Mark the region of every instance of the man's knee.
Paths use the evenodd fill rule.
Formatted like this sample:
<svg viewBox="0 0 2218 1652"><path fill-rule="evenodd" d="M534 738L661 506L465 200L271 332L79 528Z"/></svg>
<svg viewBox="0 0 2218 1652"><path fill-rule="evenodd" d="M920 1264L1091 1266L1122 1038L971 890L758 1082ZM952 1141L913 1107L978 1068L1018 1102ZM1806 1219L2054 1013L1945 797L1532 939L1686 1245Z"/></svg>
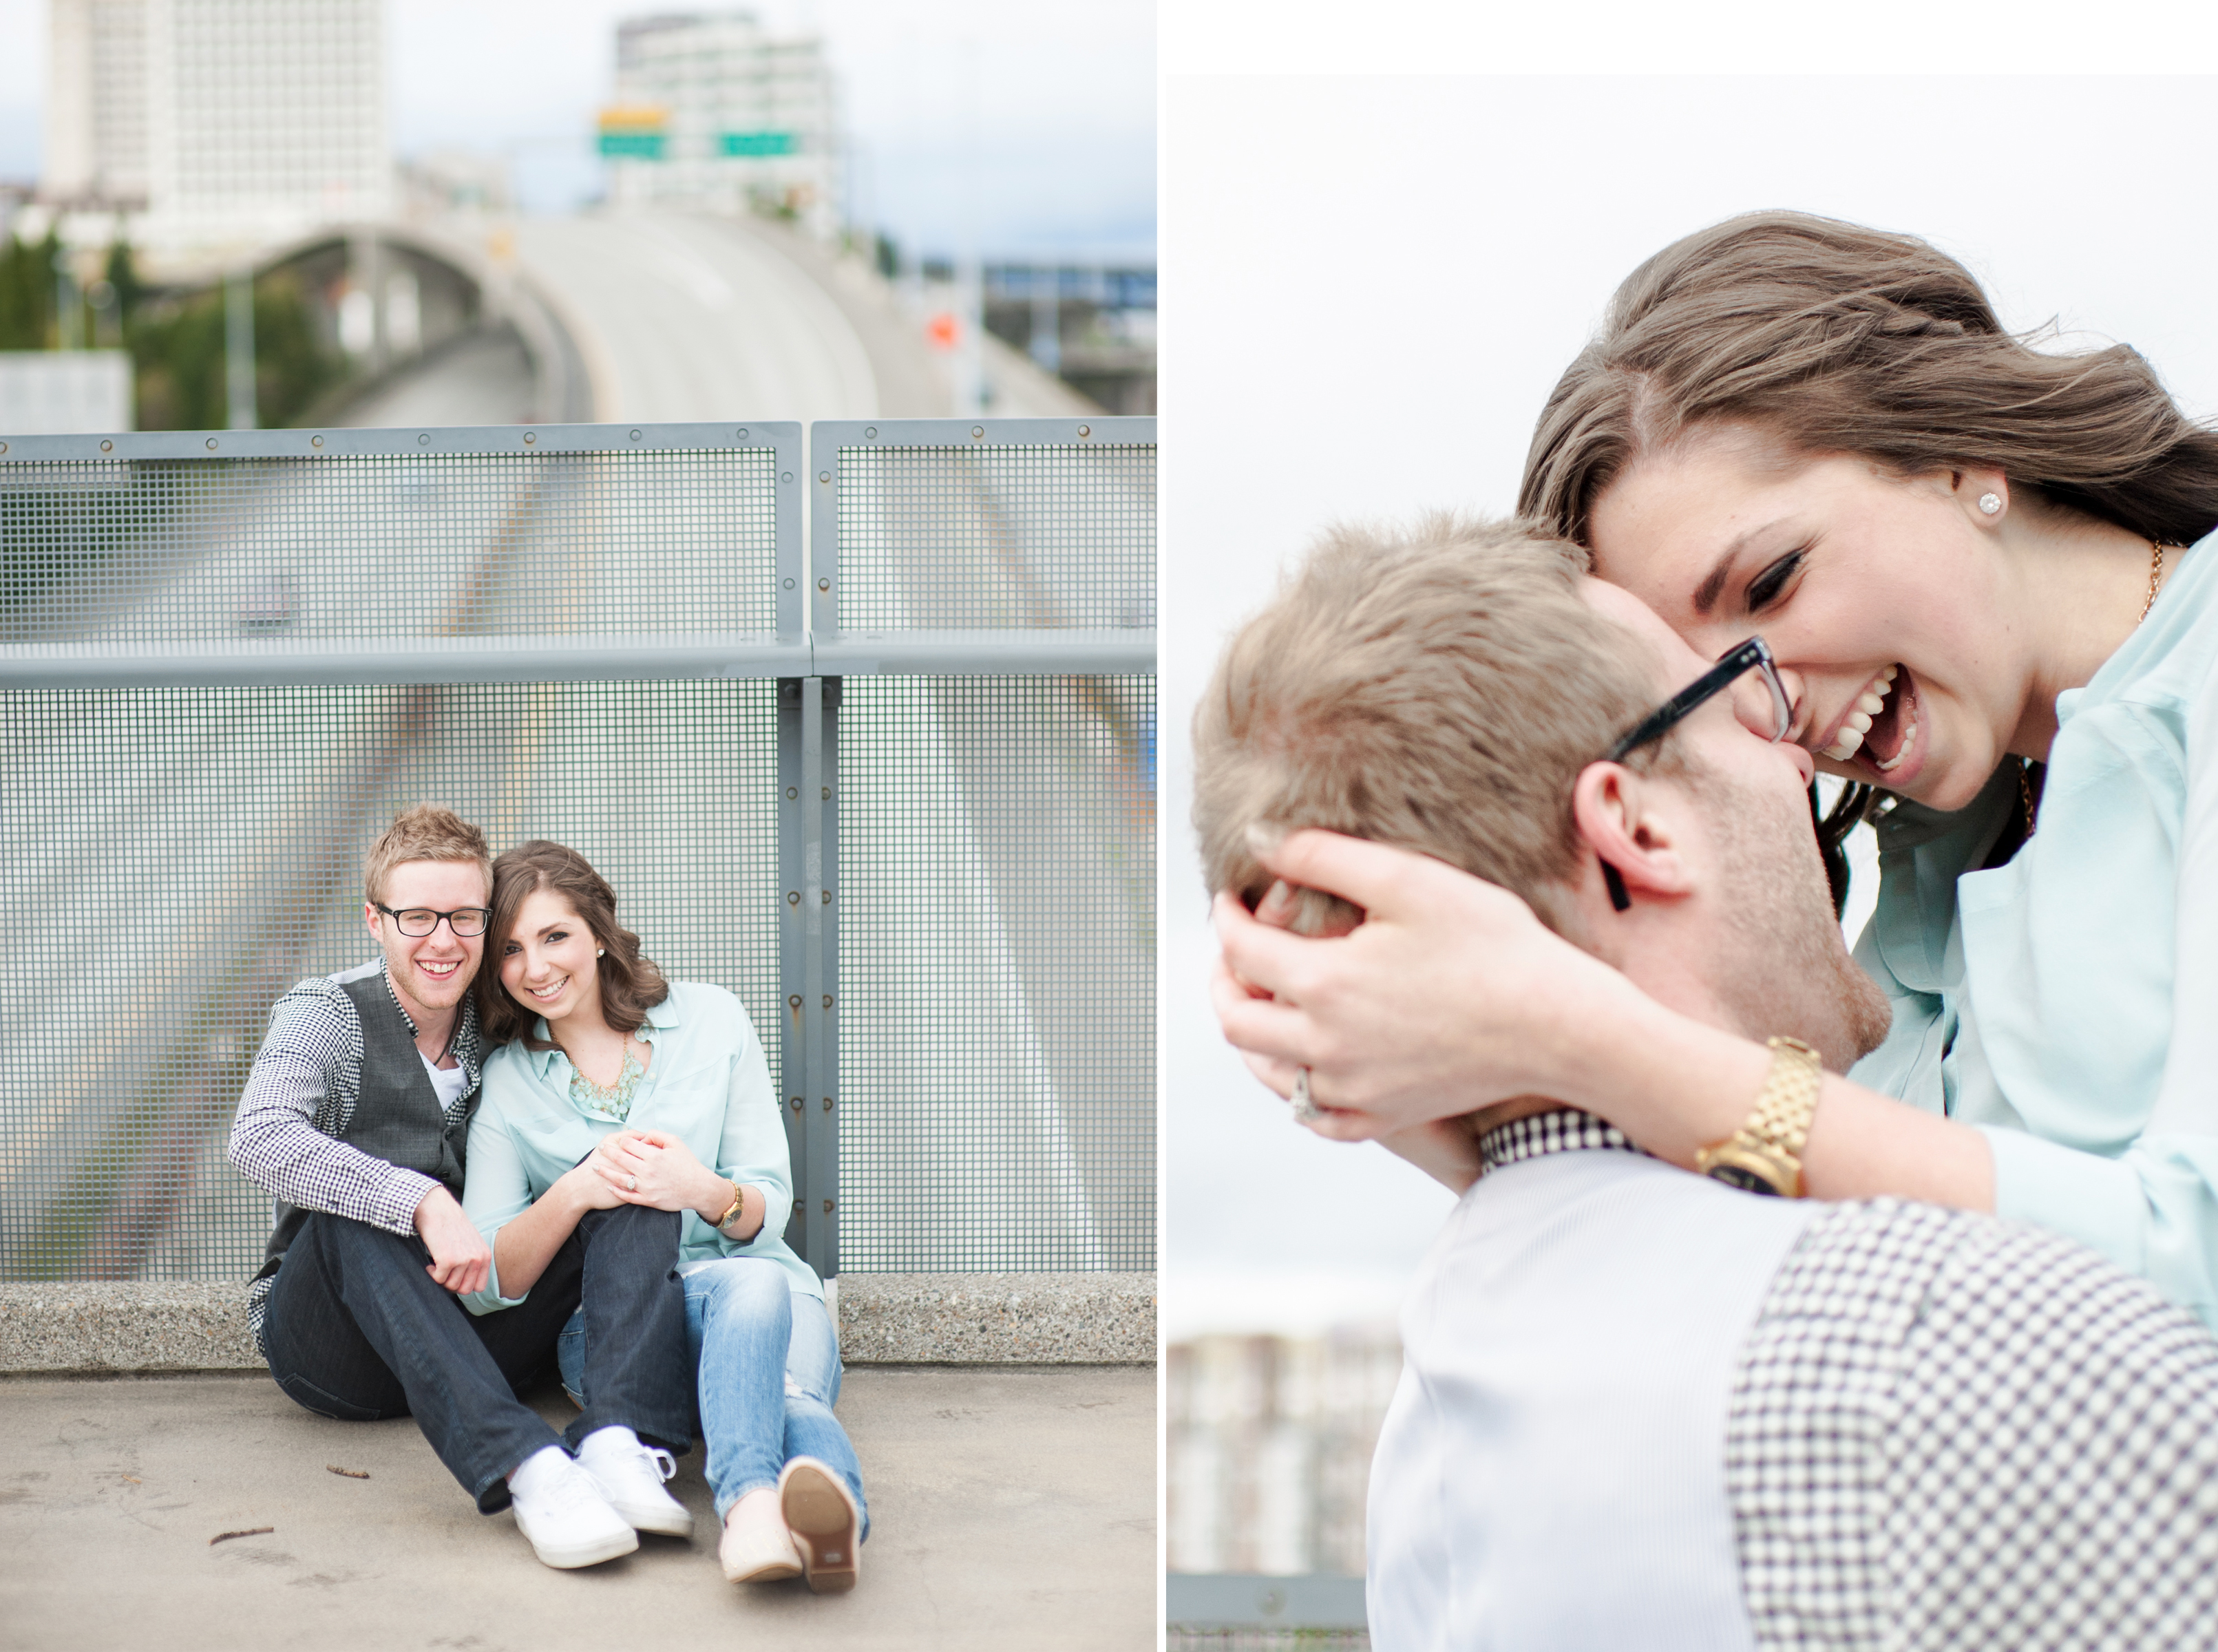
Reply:
<svg viewBox="0 0 2218 1652"><path fill-rule="evenodd" d="M668 1243L673 1259L681 1229L682 1213L637 1205L623 1205L589 1211L580 1219L579 1232L595 1240L614 1237L654 1244Z"/></svg>

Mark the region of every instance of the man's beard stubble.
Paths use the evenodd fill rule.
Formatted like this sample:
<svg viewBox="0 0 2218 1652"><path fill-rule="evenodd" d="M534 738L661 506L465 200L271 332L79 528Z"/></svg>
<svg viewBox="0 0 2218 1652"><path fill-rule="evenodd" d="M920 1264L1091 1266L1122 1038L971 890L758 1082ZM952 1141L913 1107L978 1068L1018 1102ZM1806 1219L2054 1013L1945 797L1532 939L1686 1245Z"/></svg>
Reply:
<svg viewBox="0 0 2218 1652"><path fill-rule="evenodd" d="M1714 984L1719 995L1752 1036L1793 1036L1817 1048L1828 1067L1840 1072L1883 1042L1891 1024L1892 1007L1881 987L1849 956L1807 812L1800 806L1786 815L1776 800L1711 771L1702 777L1699 792L1711 804L1720 863L1734 882L1723 902L1725 924L1732 943Z"/></svg>

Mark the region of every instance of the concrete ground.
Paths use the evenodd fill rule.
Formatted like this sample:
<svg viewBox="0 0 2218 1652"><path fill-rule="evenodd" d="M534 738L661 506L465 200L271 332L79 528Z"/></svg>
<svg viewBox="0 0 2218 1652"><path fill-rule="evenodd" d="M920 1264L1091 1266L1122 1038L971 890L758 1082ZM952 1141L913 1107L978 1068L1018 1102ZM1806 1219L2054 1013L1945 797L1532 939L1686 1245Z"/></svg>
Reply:
<svg viewBox="0 0 2218 1652"><path fill-rule="evenodd" d="M342 1425L298 1409L261 1373L123 1378L0 1377L0 1647L52 1652L158 1643L166 1651L415 1648L526 1652L556 1647L807 1645L815 1649L1138 1649L1155 1645L1155 1374L1153 1366L859 1366L847 1371L839 1409L863 1461L873 1522L857 1590L846 1597L813 1597L801 1582L739 1588L722 1581L700 1451L683 1458L672 1489L697 1514L691 1542L647 1537L634 1556L571 1573L541 1567L507 1514L480 1517L408 1420ZM575 1413L553 1387L534 1402L558 1426ZM210 1543L220 1533L263 1526L271 1531Z"/></svg>

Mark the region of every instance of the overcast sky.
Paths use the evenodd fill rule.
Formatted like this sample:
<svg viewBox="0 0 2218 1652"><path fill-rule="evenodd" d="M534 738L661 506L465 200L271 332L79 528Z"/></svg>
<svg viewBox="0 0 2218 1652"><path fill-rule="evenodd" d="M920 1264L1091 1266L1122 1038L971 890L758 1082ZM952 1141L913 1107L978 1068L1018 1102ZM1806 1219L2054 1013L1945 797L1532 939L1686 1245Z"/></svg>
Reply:
<svg viewBox="0 0 2218 1652"><path fill-rule="evenodd" d="M1035 0L768 0L749 9L773 26L821 28L828 38L858 162L852 182L863 218L925 251L955 253L971 234L985 255L1152 253L1155 233L1154 7L1146 0L1100 0L1082 7L1044 5ZM592 146L594 114L612 91L615 22L626 15L689 8L608 0L387 0L388 88L394 145L404 157L447 146L508 154L527 205L557 210L598 187ZM0 178L36 176L45 72L46 0L0 0Z"/></svg>
<svg viewBox="0 0 2218 1652"><path fill-rule="evenodd" d="M2218 232L2205 205L2218 80L1193 77L1165 80L1162 334L1165 650L1162 681L1167 843L1162 934L1166 1336L1211 1325L1300 1325L1392 1310L1403 1282L1440 1222L1447 1196L1375 1148L1330 1145L1303 1133L1220 1043L1201 992L1213 948L1191 843L1190 710L1225 634L1268 595L1277 570L1330 519L1404 517L1429 505L1508 511L1536 411L1624 274L1674 238L1739 210L1789 206L1924 234L1970 263L2017 325L2048 320L2137 345L2193 411L2218 415L2218 332L2210 302Z"/></svg>

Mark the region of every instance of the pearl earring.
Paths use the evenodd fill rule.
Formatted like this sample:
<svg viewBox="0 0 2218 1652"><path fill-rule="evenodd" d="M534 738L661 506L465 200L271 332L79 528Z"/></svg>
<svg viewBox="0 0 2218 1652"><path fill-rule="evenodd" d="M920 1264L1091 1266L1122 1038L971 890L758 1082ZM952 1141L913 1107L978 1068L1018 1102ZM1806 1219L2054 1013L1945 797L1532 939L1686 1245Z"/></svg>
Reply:
<svg viewBox="0 0 2218 1652"><path fill-rule="evenodd" d="M605 956L605 948L597 948L596 956L598 957Z"/></svg>
<svg viewBox="0 0 2218 1652"><path fill-rule="evenodd" d="M2003 503L1999 496L1993 492L1988 492L1982 495L1977 502L1979 509L1985 514L1992 517L2001 510Z"/></svg>

